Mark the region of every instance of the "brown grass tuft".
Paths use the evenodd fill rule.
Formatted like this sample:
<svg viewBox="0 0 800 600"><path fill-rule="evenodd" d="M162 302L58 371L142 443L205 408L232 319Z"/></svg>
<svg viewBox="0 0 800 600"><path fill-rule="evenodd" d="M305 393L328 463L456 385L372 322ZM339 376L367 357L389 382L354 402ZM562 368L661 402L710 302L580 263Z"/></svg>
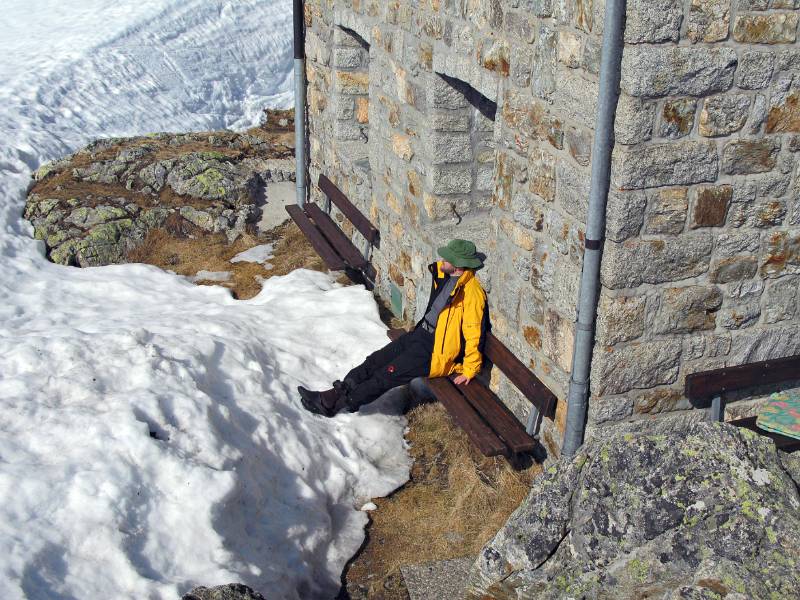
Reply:
<svg viewBox="0 0 800 600"><path fill-rule="evenodd" d="M390 497L374 500L379 510L370 513L371 522L368 528L368 541L346 571L347 590L350 598L381 598L387 600L406 600L407 594L400 573L400 567L404 565L476 555L527 495L533 479L541 470L535 465L523 471L514 471L504 458L488 458L481 455L463 432L454 425L444 408L437 403L417 407L408 413L410 452L414 459L410 481Z"/></svg>
<svg viewBox="0 0 800 600"><path fill-rule="evenodd" d="M207 234L178 217L173 220L168 219L163 228L151 230L141 245L129 253L127 262L139 262L153 265L186 276L194 276L200 271L227 271L231 273L231 279L225 282L198 281L202 285L218 285L229 288L236 299L252 298L260 292L263 280L276 275L285 275L297 268L325 270L324 264L299 230L292 222L288 222L260 236L244 234L231 245L223 234ZM273 267L269 269L258 263L245 262L229 263L230 259L242 251L264 243L274 243L274 257L268 261Z"/></svg>

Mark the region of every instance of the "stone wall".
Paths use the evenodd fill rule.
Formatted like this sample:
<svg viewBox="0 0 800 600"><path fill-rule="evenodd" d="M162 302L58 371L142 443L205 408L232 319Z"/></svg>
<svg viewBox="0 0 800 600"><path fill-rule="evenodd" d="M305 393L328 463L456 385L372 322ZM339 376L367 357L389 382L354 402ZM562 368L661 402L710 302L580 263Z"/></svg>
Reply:
<svg viewBox="0 0 800 600"><path fill-rule="evenodd" d="M381 244L371 255L378 272L378 290L399 313L413 320L424 306L430 282L424 265L435 257L435 248L454 236L473 239L488 257L479 277L487 288L494 331L560 397L556 420L543 423L542 439L551 451L557 451L564 420L587 207L604 6L601 0L306 0L311 181L325 172L381 229ZM800 203L797 199L798 97L797 0L734 0L735 5L705 0L629 0L620 102L618 108L599 328L593 368L592 422L683 408L679 393L686 372L800 350L797 304L800 267ZM502 376L494 372L492 386L524 421L529 405Z"/></svg>
<svg viewBox="0 0 800 600"><path fill-rule="evenodd" d="M796 43L800 3L795 0L667 0L656 7L646 0L629 0L616 143L613 156L612 189L602 269L603 286L592 374L590 421L597 422L692 408L681 393L688 373L800 353L800 312L798 302L800 263L800 160L800 49Z"/></svg>

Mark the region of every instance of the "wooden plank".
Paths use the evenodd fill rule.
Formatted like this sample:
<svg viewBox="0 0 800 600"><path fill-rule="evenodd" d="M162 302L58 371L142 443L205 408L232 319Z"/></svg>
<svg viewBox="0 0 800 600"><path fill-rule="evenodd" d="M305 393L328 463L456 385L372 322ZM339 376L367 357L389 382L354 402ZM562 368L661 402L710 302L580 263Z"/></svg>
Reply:
<svg viewBox="0 0 800 600"><path fill-rule="evenodd" d="M353 268L359 270L363 269L368 262L332 219L320 207L313 203L306 203L305 208L306 214L312 218L317 227L322 233L337 253Z"/></svg>
<svg viewBox="0 0 800 600"><path fill-rule="evenodd" d="M800 448L800 440L762 429L757 426L757 417L748 417L746 418L729 421L728 424L747 429L764 436L771 438L775 443L777 448L783 450L792 450Z"/></svg>
<svg viewBox="0 0 800 600"><path fill-rule="evenodd" d="M685 390L685 395L691 399L707 398L725 392L758 385L778 383L800 378L800 355L784 358L764 361L731 367L727 367L688 375L686 379Z"/></svg>
<svg viewBox="0 0 800 600"><path fill-rule="evenodd" d="M506 375L511 381L539 410L542 415L551 419L554 419L557 398L512 352L490 332L487 336L485 347L485 356Z"/></svg>
<svg viewBox="0 0 800 600"><path fill-rule="evenodd" d="M379 238L379 232L359 210L355 207L338 187L328 178L324 174L320 174L319 181L319 187L371 244L378 246Z"/></svg>
<svg viewBox="0 0 800 600"><path fill-rule="evenodd" d="M524 453L531 452L536 448L537 442L525 430L519 421L494 393L479 382L473 380L467 385L458 386L458 388L477 412L481 415L494 431L509 447L515 453Z"/></svg>
<svg viewBox="0 0 800 600"><path fill-rule="evenodd" d="M428 379L428 384L438 399L445 407L457 423L467 434L473 442L485 456L495 456L500 455L509 456L508 448L483 421L451 381L446 376Z"/></svg>
<svg viewBox="0 0 800 600"><path fill-rule="evenodd" d="M307 216L296 204L286 205L286 210L316 251L322 258L330 270L335 271L345 270L346 266L345 262L338 255L326 240L322 234L309 219Z"/></svg>

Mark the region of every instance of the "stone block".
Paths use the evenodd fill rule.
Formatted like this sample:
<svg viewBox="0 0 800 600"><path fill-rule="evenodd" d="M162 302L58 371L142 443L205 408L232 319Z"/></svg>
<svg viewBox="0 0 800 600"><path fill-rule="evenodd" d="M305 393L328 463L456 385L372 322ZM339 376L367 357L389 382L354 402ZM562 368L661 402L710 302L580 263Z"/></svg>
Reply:
<svg viewBox="0 0 800 600"><path fill-rule="evenodd" d="M415 154L411 144L411 140L410 136L394 133L391 138L392 150L396 156L407 162L411 160Z"/></svg>
<svg viewBox="0 0 800 600"><path fill-rule="evenodd" d="M718 159L715 145L710 142L685 141L666 144L647 145L614 151L612 172L615 183L620 189L637 189L670 185L682 185L715 181L718 173Z"/></svg>
<svg viewBox="0 0 800 600"><path fill-rule="evenodd" d="M430 117L430 123L432 131L451 132L465 132L469 131L470 125L470 118L467 112L460 111L434 112Z"/></svg>
<svg viewBox="0 0 800 600"><path fill-rule="evenodd" d="M482 165L477 169L475 186L478 192L492 192L494 189L494 177L495 169L493 165Z"/></svg>
<svg viewBox="0 0 800 600"><path fill-rule="evenodd" d="M741 129L746 121L750 104L750 97L742 94L720 95L708 98L704 102L699 121L699 132L701 136L710 137L726 136Z"/></svg>
<svg viewBox="0 0 800 600"><path fill-rule="evenodd" d="M545 316L543 346L543 353L549 358L559 367L565 372L570 372L574 345L574 323L552 310L547 310Z"/></svg>
<svg viewBox="0 0 800 600"><path fill-rule="evenodd" d="M678 99L669 99L665 101L661 113L659 136L675 139L685 136L691 132L694 122L695 114L697 106L697 101L690 98L682 98Z"/></svg>
<svg viewBox="0 0 800 600"><path fill-rule="evenodd" d="M766 97L761 94L755 94L753 101L753 105L745 132L751 135L757 136L762 130L762 128L767 119L767 104Z"/></svg>
<svg viewBox="0 0 800 600"><path fill-rule="evenodd" d="M556 180L555 159L545 152L541 152L531 158L528 167L528 189L532 193L546 201L551 202L555 199L556 193Z"/></svg>
<svg viewBox="0 0 800 600"><path fill-rule="evenodd" d="M435 132L428 137L427 152L426 158L431 164L458 163L470 162L473 157L472 142L469 133L445 133Z"/></svg>
<svg viewBox="0 0 800 600"><path fill-rule="evenodd" d="M706 233L692 232L661 240L644 240L636 237L621 243L606 241L601 270L601 279L604 285L612 289L633 288L646 283L655 284L675 281L698 276L707 271L713 246L712 237Z"/></svg>
<svg viewBox="0 0 800 600"><path fill-rule="evenodd" d="M598 75L600 70L601 52L602 48L600 40L590 37L585 40L581 63L582 68L587 72L594 75Z"/></svg>
<svg viewBox="0 0 800 600"><path fill-rule="evenodd" d="M565 133L565 138L566 146L570 154L576 162L582 166L588 166L590 162L593 139L592 133L585 129L577 127L567 126Z"/></svg>
<svg viewBox="0 0 800 600"><path fill-rule="evenodd" d="M691 0L689 11L687 29L687 36L693 43L700 42L712 42L721 41L727 38L730 21L730 8L731 2L727 0Z"/></svg>
<svg viewBox="0 0 800 600"><path fill-rule="evenodd" d="M718 325L724 329L733 330L743 329L756 324L761 314L760 304L757 302L748 302L725 308L719 312Z"/></svg>
<svg viewBox="0 0 800 600"><path fill-rule="evenodd" d="M685 410L691 408L689 401L685 398L682 390L662 387L636 394L633 398L633 410L634 414L658 414L672 411Z"/></svg>
<svg viewBox="0 0 800 600"><path fill-rule="evenodd" d="M589 424L598 424L602 423L623 421L632 415L634 407L632 399L626 396L616 396L612 397L592 397L589 403L587 419Z"/></svg>
<svg viewBox="0 0 800 600"><path fill-rule="evenodd" d="M692 217L689 225L691 229L703 227L724 227L726 215L733 195L733 189L729 184L720 186L701 186L693 189L693 202Z"/></svg>
<svg viewBox="0 0 800 600"><path fill-rule="evenodd" d="M428 88L428 99L429 105L435 108L452 109L467 108L468 104L467 100L463 93L454 87L444 79L441 75L436 74L430 77Z"/></svg>
<svg viewBox="0 0 800 600"><path fill-rule="evenodd" d="M679 340L660 340L651 342L631 343L623 347L606 348L595 351L591 376L591 388L594 394L600 395L620 394L636 389L645 389L674 382L678 376L681 352L681 344Z"/></svg>
<svg viewBox="0 0 800 600"><path fill-rule="evenodd" d="M502 119L509 128L517 131L532 141L546 141L556 148L563 148L563 126L560 120L550 114L547 105L533 99L527 95L508 91L502 110ZM524 144L526 153L530 146L530 141L517 139L517 145Z"/></svg>
<svg viewBox="0 0 800 600"><path fill-rule="evenodd" d="M645 224L645 232L649 234L677 234L683 231L687 216L688 206L688 197L687 188L683 187L669 188L656 190L651 194L650 205Z"/></svg>
<svg viewBox="0 0 800 600"><path fill-rule="evenodd" d="M596 81L582 77L579 70L560 68L557 74L557 85L552 98L554 103L560 111L580 124L590 128L594 127L595 123L598 92L598 85ZM535 81L537 75L535 71L533 77Z"/></svg>
<svg viewBox="0 0 800 600"><path fill-rule="evenodd" d="M764 323L771 324L791 319L797 314L798 306L798 292L800 284L800 277L794 276L790 276L770 281L766 291L766 301L764 304Z"/></svg>
<svg viewBox="0 0 800 600"><path fill-rule="evenodd" d="M611 190L609 194L606 213L606 237L616 242L620 242L639 234L644 218L644 213L648 202L645 193L639 190L631 191L619 191Z"/></svg>
<svg viewBox="0 0 800 600"><path fill-rule="evenodd" d="M534 24L528 14L517 12L507 11L504 16L504 24L505 30L510 34L510 39L518 39L529 44L533 43L536 31L534 27Z"/></svg>
<svg viewBox="0 0 800 600"><path fill-rule="evenodd" d="M800 273L800 231L796 230L789 231L778 231L770 233L767 238L764 252L760 261L759 273L764 277L771 278L779 277L785 274L793 274Z"/></svg>
<svg viewBox="0 0 800 600"><path fill-rule="evenodd" d="M488 70L496 73L504 77L508 76L510 72L510 52L508 43L500 40L496 40L485 49L482 61L482 66Z"/></svg>
<svg viewBox="0 0 800 600"><path fill-rule="evenodd" d="M534 95L546 99L550 98L556 87L556 75L557 43L558 37L556 31L546 25L540 25L534 49L532 76L532 87Z"/></svg>
<svg viewBox="0 0 800 600"><path fill-rule="evenodd" d="M360 97L356 98L355 107L356 107L355 116L357 122L361 124L367 124L369 121L369 97Z"/></svg>
<svg viewBox="0 0 800 600"><path fill-rule="evenodd" d="M734 49L721 47L677 47L665 45L651 46L636 46L626 49L622 60L621 89L630 95L640 97L680 96L680 95L703 96L727 90L731 87L737 63L737 56Z"/></svg>
<svg viewBox="0 0 800 600"><path fill-rule="evenodd" d="M338 97L335 104L336 120L349 120L353 118L355 114L355 98L347 96Z"/></svg>
<svg viewBox="0 0 800 600"><path fill-rule="evenodd" d="M757 253L760 246L760 232L746 232L724 231L717 235L715 252L717 256L728 257L744 253Z"/></svg>
<svg viewBox="0 0 800 600"><path fill-rule="evenodd" d="M698 331L714 329L717 310L721 307L723 298L721 290L714 286L688 286L677 288L669 288L662 291L661 298L661 303L655 317L654 331L661 334L674 333L688 333Z"/></svg>
<svg viewBox="0 0 800 600"><path fill-rule="evenodd" d="M683 2L679 0L666 0L656 3L649 0L628 0L627 5L627 15L624 38L625 43L632 44L645 43L676 42L679 38L681 25L683 18Z"/></svg>
<svg viewBox="0 0 800 600"><path fill-rule="evenodd" d="M556 199L564 210L582 223L586 222L586 213L588 205L590 181L590 172L581 170L573 166L567 161L558 161L556 165Z"/></svg>
<svg viewBox="0 0 800 600"><path fill-rule="evenodd" d="M773 52L752 50L743 52L740 58L739 65L736 74L736 82L737 86L743 89L761 89L766 87L771 80L775 59Z"/></svg>
<svg viewBox="0 0 800 600"><path fill-rule="evenodd" d="M336 89L340 94L363 95L368 94L369 88L369 77L368 73L355 73L340 71L335 72L335 81Z"/></svg>
<svg viewBox="0 0 800 600"><path fill-rule="evenodd" d="M333 132L335 139L342 141L354 141L365 142L368 140L364 127L352 121L336 121L334 124Z"/></svg>
<svg viewBox="0 0 800 600"><path fill-rule="evenodd" d="M787 44L796 42L799 15L795 13L770 13L768 14L739 14L736 18L733 29L733 37L737 42L753 44Z"/></svg>
<svg viewBox="0 0 800 600"><path fill-rule="evenodd" d="M780 139L766 138L759 140L738 140L727 143L723 149L722 156L722 172L729 175L752 174L770 171L775 167L780 146Z"/></svg>
<svg viewBox="0 0 800 600"><path fill-rule="evenodd" d="M582 57L582 46L583 40L581 36L574 32L569 30L563 30L558 32L558 60L567 67L572 69L577 68L581 65Z"/></svg>
<svg viewBox="0 0 800 600"><path fill-rule="evenodd" d="M363 51L359 48L335 48L333 52L333 66L338 69L358 69L362 64L362 57Z"/></svg>
<svg viewBox="0 0 800 600"><path fill-rule="evenodd" d="M767 228L782 224L787 213L787 207L785 202L781 200L763 200L752 203L736 203L732 205L730 212L729 221L732 226L737 227L747 226L753 228Z"/></svg>
<svg viewBox="0 0 800 600"><path fill-rule="evenodd" d="M469 193L472 189L472 174L470 166L459 166L435 165L430 170L430 188L434 194L464 194Z"/></svg>
<svg viewBox="0 0 800 600"><path fill-rule="evenodd" d="M644 331L646 300L646 296L629 296L611 297L603 295L598 305L597 320L596 343L605 346L610 346L622 342L633 340L640 337Z"/></svg>
<svg viewBox="0 0 800 600"><path fill-rule="evenodd" d="M709 273L709 280L713 282L723 284L748 279L754 276L757 270L757 259L753 256L736 256L717 260L712 263Z"/></svg>
<svg viewBox="0 0 800 600"><path fill-rule="evenodd" d="M501 218L499 224L500 228L512 243L522 249L529 252L534 249L534 240L530 233L517 225L512 220L505 218Z"/></svg>
<svg viewBox="0 0 800 600"><path fill-rule="evenodd" d="M632 97L625 94L621 94L618 102L614 126L615 130L615 142L622 144L635 144L651 139L655 112L655 103Z"/></svg>
<svg viewBox="0 0 800 600"><path fill-rule="evenodd" d="M767 118L766 133L784 133L789 132L796 133L800 133L800 91L794 90L785 95L775 95L771 100L771 104Z"/></svg>
<svg viewBox="0 0 800 600"><path fill-rule="evenodd" d="M728 364L743 364L794 355L800 354L800 326L785 323L776 327L760 328L731 336L731 349L727 357Z"/></svg>
<svg viewBox="0 0 800 600"><path fill-rule="evenodd" d="M517 48L511 53L510 62L511 60L510 73L512 82L519 88L526 88L530 85L533 66L533 53L523 48Z"/></svg>

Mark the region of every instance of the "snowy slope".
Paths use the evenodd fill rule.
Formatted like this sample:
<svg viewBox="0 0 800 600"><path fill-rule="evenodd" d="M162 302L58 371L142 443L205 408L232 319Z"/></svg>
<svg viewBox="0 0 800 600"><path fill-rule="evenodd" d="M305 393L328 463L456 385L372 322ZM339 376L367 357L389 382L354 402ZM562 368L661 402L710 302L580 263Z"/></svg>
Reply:
<svg viewBox="0 0 800 600"><path fill-rule="evenodd" d="M407 478L409 465L402 438L404 421L390 405L329 420L304 413L293 389L299 384L317 387L340 375L387 339L370 294L360 287L341 288L326 275L304 271L269 280L261 294L250 301L235 301L221 288L197 287L180 278L141 264L76 270L50 264L20 216L30 170L99 136L139 134L151 131L245 127L256 122L262 106L291 104L291 3L287 0L74 0L7 0L3 1L0 76L0 378L0 598L174 598L194 586L243 581L275 598L330 597L337 587L341 568L362 542L365 514L355 510L370 497L386 494Z"/></svg>

